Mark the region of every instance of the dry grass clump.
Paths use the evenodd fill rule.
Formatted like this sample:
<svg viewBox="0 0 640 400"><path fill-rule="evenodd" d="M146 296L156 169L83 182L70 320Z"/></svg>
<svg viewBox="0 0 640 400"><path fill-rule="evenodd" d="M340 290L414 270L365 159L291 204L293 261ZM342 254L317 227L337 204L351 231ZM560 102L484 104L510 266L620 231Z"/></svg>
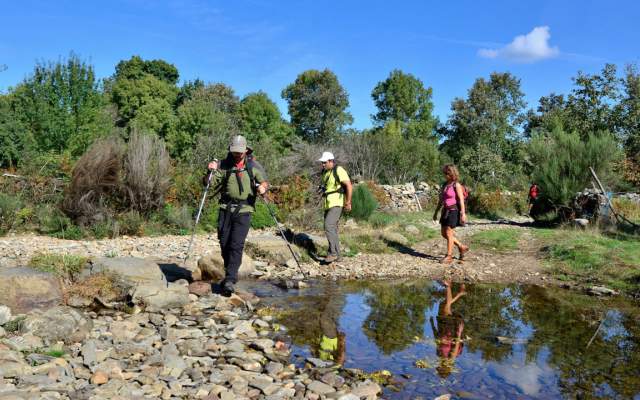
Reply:
<svg viewBox="0 0 640 400"><path fill-rule="evenodd" d="M88 258L86 257L70 254L46 253L37 253L29 260L28 265L33 268L40 271L53 273L53 274L62 278L73 279L86 265Z"/></svg>
<svg viewBox="0 0 640 400"><path fill-rule="evenodd" d="M91 299L98 298L103 301L110 302L120 300L124 298L126 294L126 289L121 285L113 274L103 273L96 273L71 285L65 292L65 297L68 299L73 297L77 297Z"/></svg>

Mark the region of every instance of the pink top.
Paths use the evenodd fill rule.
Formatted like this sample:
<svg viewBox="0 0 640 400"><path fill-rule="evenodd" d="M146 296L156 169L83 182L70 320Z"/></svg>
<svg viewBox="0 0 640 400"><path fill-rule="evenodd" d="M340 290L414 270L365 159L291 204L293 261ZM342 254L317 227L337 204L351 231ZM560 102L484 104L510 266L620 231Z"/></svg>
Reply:
<svg viewBox="0 0 640 400"><path fill-rule="evenodd" d="M455 183L453 183L445 186L445 187L442 194L444 206L448 208L456 205L457 203L456 198L455 187Z"/></svg>

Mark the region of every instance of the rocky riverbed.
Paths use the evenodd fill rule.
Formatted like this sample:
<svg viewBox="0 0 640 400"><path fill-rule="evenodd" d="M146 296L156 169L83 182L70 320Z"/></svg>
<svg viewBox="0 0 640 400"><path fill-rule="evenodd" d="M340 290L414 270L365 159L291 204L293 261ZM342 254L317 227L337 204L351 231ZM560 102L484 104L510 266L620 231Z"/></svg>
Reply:
<svg viewBox="0 0 640 400"><path fill-rule="evenodd" d="M248 294L227 298L209 293L202 296L190 294L190 302L182 307L148 312L135 307L126 312L114 310L84 311L65 306L58 306L45 311L35 310L23 315L12 315L8 307L0 307L0 390L0 399L250 399L325 398L346 399L374 398L382 390L375 382L360 379L357 370L344 369L329 362L308 358L304 367L297 367L289 362L289 344L287 338L269 315L254 311L258 299ZM176 282L186 286L188 282Z"/></svg>

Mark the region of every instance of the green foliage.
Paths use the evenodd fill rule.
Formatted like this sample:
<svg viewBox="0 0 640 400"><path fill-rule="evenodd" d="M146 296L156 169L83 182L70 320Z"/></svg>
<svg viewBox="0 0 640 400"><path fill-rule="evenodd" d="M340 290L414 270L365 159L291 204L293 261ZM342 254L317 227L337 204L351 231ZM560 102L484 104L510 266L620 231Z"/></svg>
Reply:
<svg viewBox="0 0 640 400"><path fill-rule="evenodd" d="M218 225L218 218L219 208L217 204L209 205L204 207L201 218L200 223L200 227L207 232L216 232Z"/></svg>
<svg viewBox="0 0 640 400"><path fill-rule="evenodd" d="M20 118L16 113L12 106L13 100L13 96L0 94L0 167L16 168L23 157L23 152L30 146L29 142L32 136L25 133L26 129Z"/></svg>
<svg viewBox="0 0 640 400"><path fill-rule="evenodd" d="M260 91L255 93L251 93L245 96L240 103L239 111L240 117L240 128L250 144L267 141L279 151L290 146L291 137L293 130L283 119L279 109L275 103L270 99L266 93Z"/></svg>
<svg viewBox="0 0 640 400"><path fill-rule="evenodd" d="M38 228L40 232L51 236L63 239L74 240L80 239L85 235L81 228L73 224L70 218L63 213L60 209L48 206L37 208L36 215L39 224Z"/></svg>
<svg viewBox="0 0 640 400"><path fill-rule="evenodd" d="M22 206L22 201L18 197L8 194L0 193L0 236L6 233L10 230L19 222L19 218L18 213Z"/></svg>
<svg viewBox="0 0 640 400"><path fill-rule="evenodd" d="M131 210L119 215L117 218L118 229L120 234L125 235L132 235L130 236L140 235L142 232L142 228L144 221L143 217L139 212L135 210Z"/></svg>
<svg viewBox="0 0 640 400"><path fill-rule="evenodd" d="M466 204L468 212L481 217L495 219L515 214L522 214L528 210L527 195L525 192L513 192L508 196L499 189L489 189L482 185L478 185L471 191Z"/></svg>
<svg viewBox="0 0 640 400"><path fill-rule="evenodd" d="M120 232L120 227L116 220L115 220L109 216L102 221L96 222L90 226L90 230L95 239L114 238L118 236Z"/></svg>
<svg viewBox="0 0 640 400"><path fill-rule="evenodd" d="M33 268L40 271L52 273L60 277L67 278L72 278L79 274L86 265L88 258L86 257L70 254L44 253L35 254L29 261L28 265Z"/></svg>
<svg viewBox="0 0 640 400"><path fill-rule="evenodd" d="M20 332L22 328L25 320L26 320L26 315L20 315L22 316L18 316L11 320L7 322L3 325L3 328L6 332L11 333L15 333Z"/></svg>
<svg viewBox="0 0 640 400"><path fill-rule="evenodd" d="M500 252L510 252L518 249L518 242L522 232L517 229L494 229L490 230L482 231L475 234L471 237L471 243L476 246Z"/></svg>
<svg viewBox="0 0 640 400"><path fill-rule="evenodd" d="M189 233L193 226L192 209L185 205L178 207L166 203L162 211L163 225L165 225L172 229L175 233L184 235Z"/></svg>
<svg viewBox="0 0 640 400"><path fill-rule="evenodd" d="M177 68L172 64L170 64L163 60L149 60L145 61L141 57L136 55L131 57L129 60L121 60L116 66L116 71L115 75L116 79L130 79L134 80L143 78L147 74L155 77L160 80L167 82L169 84L174 85L178 82L179 76Z"/></svg>
<svg viewBox="0 0 640 400"><path fill-rule="evenodd" d="M308 141L318 143L326 143L336 138L344 126L352 123L352 117L346 110L349 105L348 96L345 90L340 84L335 74L326 68L324 71L308 70L300 74L293 83L286 87L282 92L282 96L288 103L288 110L291 117L291 123L297 135Z"/></svg>
<svg viewBox="0 0 640 400"><path fill-rule="evenodd" d="M352 196L352 209L349 215L359 221L368 220L379 204L368 189L366 185L360 184L354 188Z"/></svg>
<svg viewBox="0 0 640 400"><path fill-rule="evenodd" d="M381 228L385 227L389 225L394 221L394 217L388 214L380 212L374 212L369 216L368 222L375 228Z"/></svg>
<svg viewBox="0 0 640 400"><path fill-rule="evenodd" d="M413 137L432 138L437 120L433 117L432 89L424 87L422 81L411 74L406 74L399 70L393 70L385 81L379 82L373 90L371 95L378 110L377 114L373 116L373 120L381 127L392 121L400 125L403 137L408 138Z"/></svg>
<svg viewBox="0 0 640 400"><path fill-rule="evenodd" d="M534 135L529 146L529 156L534 167L533 180L541 187L541 197L556 205L568 205L575 193L588 186L591 179L589 167L593 167L597 174L606 182L611 175L611 168L620 155L619 149L614 138L609 133L591 134L583 141L577 133L567 133L559 127L547 134L539 133Z"/></svg>
<svg viewBox="0 0 640 400"><path fill-rule="evenodd" d="M278 210L276 206L272 204L266 205L264 202L258 201L255 206L255 211L252 216L251 221L251 227L254 229L261 229L267 227L275 226L275 221L271 215L268 206L275 215L278 215Z"/></svg>
<svg viewBox="0 0 640 400"><path fill-rule="evenodd" d="M496 152L488 146L483 143L474 148L465 148L461 153L459 164L460 170L464 181L476 185L482 185L494 189L503 188L505 184L509 187L516 183L514 178L522 178L522 174L518 174L518 167L506 163L500 154ZM507 182L511 183L510 186Z"/></svg>

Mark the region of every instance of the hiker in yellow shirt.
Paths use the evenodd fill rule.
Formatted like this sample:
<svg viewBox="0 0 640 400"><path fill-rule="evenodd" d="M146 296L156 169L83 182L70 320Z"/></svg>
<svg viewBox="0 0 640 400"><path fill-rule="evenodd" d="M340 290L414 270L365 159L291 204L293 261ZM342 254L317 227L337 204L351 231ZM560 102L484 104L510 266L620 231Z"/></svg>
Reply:
<svg viewBox="0 0 640 400"><path fill-rule="evenodd" d="M351 211L352 185L350 179L346 171L343 167L337 165L334 156L331 152L324 152L318 161L322 163L323 170L322 177L322 189L324 208L324 229L329 245L328 254L324 261L330 263L340 260L340 254L338 228L338 222L342 213L343 208L347 211Z"/></svg>

